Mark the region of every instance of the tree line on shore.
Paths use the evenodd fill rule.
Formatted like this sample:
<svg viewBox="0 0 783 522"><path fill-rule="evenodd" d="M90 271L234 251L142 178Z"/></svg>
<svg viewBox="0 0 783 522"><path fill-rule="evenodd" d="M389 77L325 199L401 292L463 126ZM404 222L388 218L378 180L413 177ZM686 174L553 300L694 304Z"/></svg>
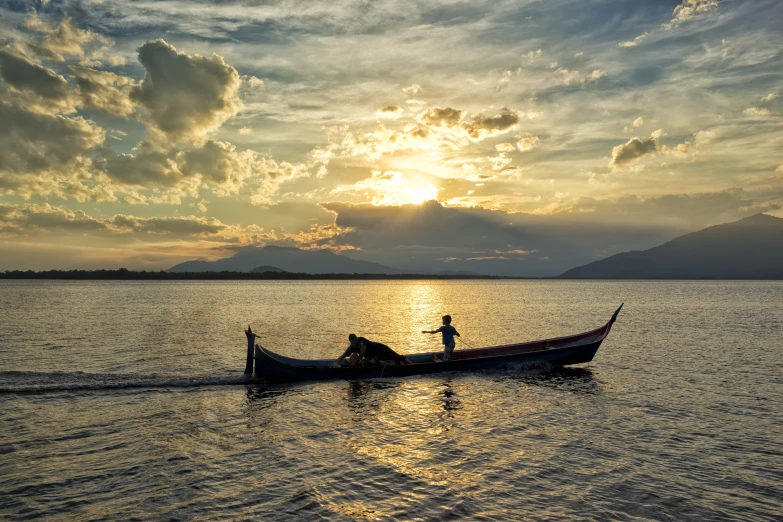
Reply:
<svg viewBox="0 0 783 522"><path fill-rule="evenodd" d="M115 270L100 269L96 270L58 270L36 271L8 270L0 273L0 279L50 279L73 280L325 280L382 280L449 279L505 279L498 276L470 275L398 274L317 274L282 272L263 272L259 273L223 271L219 272L181 272L153 271L137 271L122 268Z"/></svg>

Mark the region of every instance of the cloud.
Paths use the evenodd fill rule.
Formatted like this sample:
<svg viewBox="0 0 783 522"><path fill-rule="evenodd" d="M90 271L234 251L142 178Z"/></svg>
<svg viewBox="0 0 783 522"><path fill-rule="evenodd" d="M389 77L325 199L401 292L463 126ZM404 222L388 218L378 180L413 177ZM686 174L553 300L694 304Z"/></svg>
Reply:
<svg viewBox="0 0 783 522"><path fill-rule="evenodd" d="M396 205L412 203L417 204L431 200L437 200L438 190L427 182L409 180L404 174L396 171L383 171L377 170L372 172L371 176L350 185L339 185L332 190L330 194L372 195L371 205Z"/></svg>
<svg viewBox="0 0 783 522"><path fill-rule="evenodd" d="M624 41L619 43L618 46L622 48L634 47L641 43L641 42L645 40L649 33L646 32L642 34L629 41Z"/></svg>
<svg viewBox="0 0 783 522"><path fill-rule="evenodd" d="M698 152L692 145L690 141L685 141L685 142L678 144L673 147L669 147L665 145L660 148L662 153L682 157L687 157L691 155L697 154Z"/></svg>
<svg viewBox="0 0 783 522"><path fill-rule="evenodd" d="M776 93L769 93L760 100L765 103L771 101L775 99L780 96Z"/></svg>
<svg viewBox="0 0 783 522"><path fill-rule="evenodd" d="M497 171L501 171L507 168L512 162L512 158L507 157L505 153L501 152L496 156L487 158L491 166L492 170Z"/></svg>
<svg viewBox="0 0 783 522"><path fill-rule="evenodd" d="M506 153L509 152L513 152L516 150L513 144L509 143L500 143L495 146L496 151L498 152L502 152Z"/></svg>
<svg viewBox="0 0 783 522"><path fill-rule="evenodd" d="M138 59L147 72L142 82L130 89L130 99L145 109L148 123L171 140L196 139L217 128L224 122L238 112L242 105L238 95L241 79L236 70L216 54L209 58L181 53L161 38L153 42L147 42L138 49Z"/></svg>
<svg viewBox="0 0 783 522"><path fill-rule="evenodd" d="M277 190L280 184L308 173L306 165L277 161L266 155L250 150L239 151L233 144L210 139L200 146L182 149L161 147L152 141L144 140L130 153L113 154L109 151L102 151L102 156L96 160L96 167L106 174L113 183L122 186L156 190L166 189L171 202L178 203L180 197L186 194L196 197L199 187L209 188L214 193L220 196L235 194L244 186L253 192L249 197L253 203L262 205L270 203L270 198ZM144 198L144 202L168 202L162 199Z"/></svg>
<svg viewBox="0 0 783 522"><path fill-rule="evenodd" d="M772 201L777 195L771 193L765 196L750 194L739 187L721 191L686 194L673 194L658 196L646 196L634 195L600 199L589 197L581 197L571 201L565 201L551 212L557 215L571 214L606 222L621 219L630 225L640 225L646 223L673 226L687 230L694 230L711 225L739 219L755 214L778 209L780 206Z"/></svg>
<svg viewBox="0 0 783 522"><path fill-rule="evenodd" d="M82 211L72 211L58 207L54 207L48 204L36 205L0 205L0 235L21 235L44 231L94 232L100 230L106 230L106 224L89 216Z"/></svg>
<svg viewBox="0 0 783 522"><path fill-rule="evenodd" d="M522 68L518 68L515 70L507 70L502 73L499 79L494 88L495 92L499 92L503 90L508 86L511 81L515 76L519 76L522 72Z"/></svg>
<svg viewBox="0 0 783 522"><path fill-rule="evenodd" d="M227 229L225 225L215 218L191 217L163 217L145 218L123 215L115 215L114 217L104 221L109 229L122 233L135 233L168 234L179 236L205 236L217 234Z"/></svg>
<svg viewBox="0 0 783 522"><path fill-rule="evenodd" d="M403 93L414 95L414 96L423 90L421 86L417 84L410 84L412 85L402 88Z"/></svg>
<svg viewBox="0 0 783 522"><path fill-rule="evenodd" d="M679 5L674 8L671 21L662 25L662 29L670 30L684 22L688 21L696 17L707 13L718 8L718 0L683 0L682 4Z"/></svg>
<svg viewBox="0 0 783 522"><path fill-rule="evenodd" d="M598 80L606 76L606 74L603 70L597 69L595 69L588 74L585 79L585 82L593 82Z"/></svg>
<svg viewBox="0 0 783 522"><path fill-rule="evenodd" d="M640 127L644 125L644 120L642 116L637 117L632 123L632 127L636 128Z"/></svg>
<svg viewBox="0 0 783 522"><path fill-rule="evenodd" d="M279 183L307 173L303 165L293 165L285 162L279 163L269 157L251 150L237 151L235 146L229 143L209 140L201 147L179 152L176 157L181 173L187 177L199 177L205 182L214 186L214 190L219 196L234 193L251 178L266 186L273 192Z"/></svg>
<svg viewBox="0 0 783 522"><path fill-rule="evenodd" d="M435 127L454 127L460 123L465 113L460 109L434 107L424 111L417 116L417 120L424 125Z"/></svg>
<svg viewBox="0 0 783 522"><path fill-rule="evenodd" d="M105 131L90 121L80 117L67 117L33 112L0 102L0 172L27 174L54 170L65 172L86 153L103 143L105 136Z"/></svg>
<svg viewBox="0 0 783 522"><path fill-rule="evenodd" d="M565 213L561 216L539 216L478 208L448 207L433 201L420 205L378 206L341 203L322 203L323 208L335 214L335 225L344 231L329 240L336 245L350 245L358 249L350 255L357 258L390 264L412 270L443 270L442 260L448 260L450 270L472 270L480 273L535 276L555 275L576 265L626 250L652 247L674 236L670 228L650 226L646 215L640 225L628 226L627 222L613 217L605 223L587 219L584 212L576 214Z"/></svg>
<svg viewBox="0 0 783 522"><path fill-rule="evenodd" d="M751 107L744 110L743 113L746 116L753 118L763 118L771 115L771 113L768 109L764 108Z"/></svg>
<svg viewBox="0 0 783 522"><path fill-rule="evenodd" d="M561 67L554 71L554 74L562 80L563 84L568 85L575 83L584 86L590 83L594 83L607 75L602 69L596 69L585 75L582 75L581 71L571 70ZM551 65L556 66L556 62Z"/></svg>
<svg viewBox="0 0 783 522"><path fill-rule="evenodd" d="M81 29L75 26L70 18L65 18L58 25L53 26L42 20L37 13L33 12L25 20L25 27L29 30L42 35L40 40L27 42L27 46L36 54L44 58L58 62L64 62L67 55L81 58L85 56L85 48L95 43L103 48L107 48L111 45L106 38L92 31Z"/></svg>
<svg viewBox="0 0 783 522"><path fill-rule="evenodd" d="M46 203L44 204L6 205L0 204L0 234L8 236L19 235L30 235L49 232L82 233L86 232L112 234L142 234L169 235L181 237L198 237L213 236L222 232L229 231L230 227L213 218L189 216L185 217L159 217L145 218L120 214L105 219L92 217L80 210L74 211Z"/></svg>
<svg viewBox="0 0 783 522"><path fill-rule="evenodd" d="M110 151L105 151L102 157L97 160L96 166L105 173L113 182L123 185L145 188L181 188L183 177L171 153L150 141L142 141L134 149L135 154L122 153L118 154L111 154Z"/></svg>
<svg viewBox="0 0 783 522"><path fill-rule="evenodd" d="M254 89L263 89L265 85L264 81L254 76L243 76L242 79L247 84L249 88Z"/></svg>
<svg viewBox="0 0 783 522"><path fill-rule="evenodd" d="M378 109L377 113L378 117L395 119L399 118L404 111L404 109L396 105L388 105Z"/></svg>
<svg viewBox="0 0 783 522"><path fill-rule="evenodd" d="M7 86L12 89L11 96L15 94L20 95L21 99L17 100L29 108L38 112L70 112L74 110L70 87L64 77L45 67L33 62L28 56L7 46L0 46L0 76ZM10 95L5 93L4 98Z"/></svg>
<svg viewBox="0 0 783 522"><path fill-rule="evenodd" d="M538 146L540 142L539 136L529 135L524 135L517 143L517 147L520 151L524 152L529 151Z"/></svg>
<svg viewBox="0 0 783 522"><path fill-rule="evenodd" d="M705 145L711 143L717 136L716 132L707 130L702 130L694 134L695 145Z"/></svg>
<svg viewBox="0 0 783 522"><path fill-rule="evenodd" d="M609 164L610 168L622 168L634 162L644 156L658 151L660 147L659 143L659 139L662 135L662 130L654 132L649 139L641 139L637 137L633 137L625 144L616 146L612 149L611 158Z"/></svg>
<svg viewBox="0 0 783 522"><path fill-rule="evenodd" d="M70 66L69 70L76 81L82 106L89 109L100 110L113 115L126 117L131 115L134 111L134 107L128 95L128 90L136 84L132 79L107 71L102 71L84 67Z"/></svg>
<svg viewBox="0 0 783 522"><path fill-rule="evenodd" d="M469 119L462 123L461 127L466 131L469 136L475 140L479 140L502 133L516 126L520 120L520 113L504 108L499 113L493 116L486 116L482 114L472 114Z"/></svg>

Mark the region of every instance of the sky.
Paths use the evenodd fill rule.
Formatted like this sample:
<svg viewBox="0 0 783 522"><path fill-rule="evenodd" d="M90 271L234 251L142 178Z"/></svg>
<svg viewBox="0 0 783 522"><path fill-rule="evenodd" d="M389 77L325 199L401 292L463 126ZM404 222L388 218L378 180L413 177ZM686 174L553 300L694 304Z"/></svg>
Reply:
<svg viewBox="0 0 783 522"><path fill-rule="evenodd" d="M408 269L468 270L509 275L551 275L618 252L652 247L681 234L762 212L783 217L783 3L778 0L703 0L351 1L136 1L24 2L0 1L0 270L98 268L165 269L184 260L223 258L242 248L273 244L310 249L328 248L348 256Z"/></svg>

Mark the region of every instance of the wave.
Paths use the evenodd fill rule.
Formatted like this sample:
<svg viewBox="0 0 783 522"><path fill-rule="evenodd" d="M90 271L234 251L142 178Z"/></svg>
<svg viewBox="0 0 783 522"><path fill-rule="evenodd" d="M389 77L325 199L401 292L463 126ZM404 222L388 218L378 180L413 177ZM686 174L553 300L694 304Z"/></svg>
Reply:
<svg viewBox="0 0 783 522"><path fill-rule="evenodd" d="M178 388L212 386L224 386L245 385L253 382L252 377L244 375L201 375L191 376L156 374L107 374L76 372L0 372L0 394L18 394L78 391L130 389L135 388Z"/></svg>

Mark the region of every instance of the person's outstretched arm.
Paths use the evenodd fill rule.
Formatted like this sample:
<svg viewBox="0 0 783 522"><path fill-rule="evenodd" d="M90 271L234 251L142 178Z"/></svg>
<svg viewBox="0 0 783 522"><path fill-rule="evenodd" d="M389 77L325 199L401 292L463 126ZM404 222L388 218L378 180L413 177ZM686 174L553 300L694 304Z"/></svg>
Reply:
<svg viewBox="0 0 783 522"><path fill-rule="evenodd" d="M429 334L435 334L441 332L442 327L435 330L422 330L422 333Z"/></svg>
<svg viewBox="0 0 783 522"><path fill-rule="evenodd" d="M350 345L341 356L337 358L336 362L334 363L334 367L339 367L343 359L350 355L351 347Z"/></svg>

